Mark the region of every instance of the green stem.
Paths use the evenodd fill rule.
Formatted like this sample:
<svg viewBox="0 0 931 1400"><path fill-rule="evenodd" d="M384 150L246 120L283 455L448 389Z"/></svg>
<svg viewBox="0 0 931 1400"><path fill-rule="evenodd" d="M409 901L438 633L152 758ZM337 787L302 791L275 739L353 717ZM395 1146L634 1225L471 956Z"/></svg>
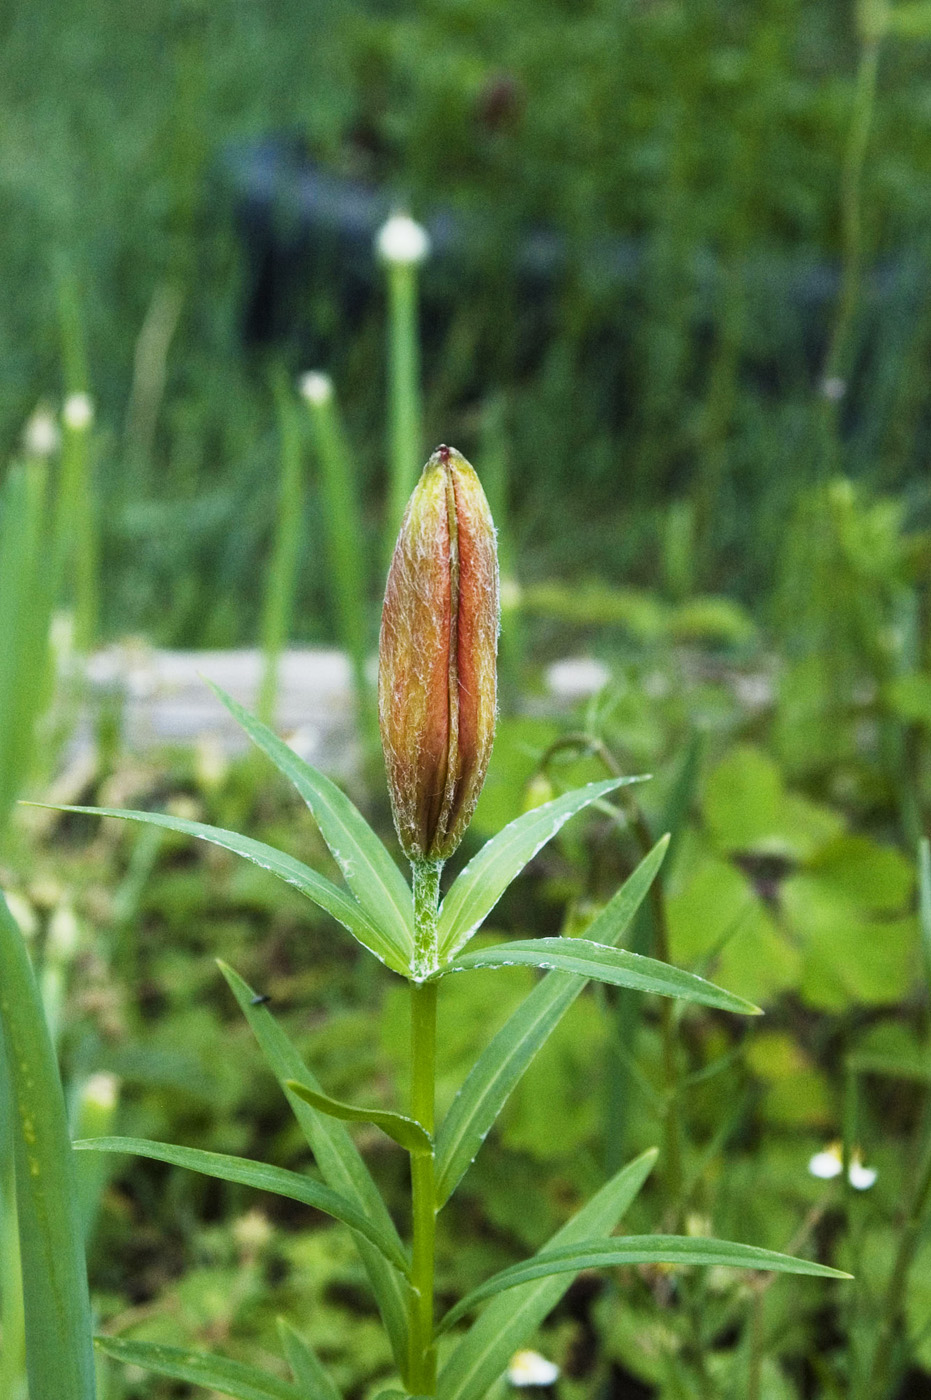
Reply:
<svg viewBox="0 0 931 1400"><path fill-rule="evenodd" d="M433 1337L436 1198L434 1155L430 1153L411 1153L412 1211L413 1233L409 1371L408 1384L417 1395L434 1395L436 1382L436 1358ZM432 1135L434 1131L437 983L411 981L411 1114ZM423 953L428 961L435 961L436 925L441 863L423 862L413 865L415 911L418 955Z"/></svg>
<svg viewBox="0 0 931 1400"><path fill-rule="evenodd" d="M422 417L420 386L420 358L418 324L418 269L412 264L393 263L388 266L389 338L389 458L391 465L388 515L385 532L386 558L390 562L396 537L408 499L416 483L421 459Z"/></svg>

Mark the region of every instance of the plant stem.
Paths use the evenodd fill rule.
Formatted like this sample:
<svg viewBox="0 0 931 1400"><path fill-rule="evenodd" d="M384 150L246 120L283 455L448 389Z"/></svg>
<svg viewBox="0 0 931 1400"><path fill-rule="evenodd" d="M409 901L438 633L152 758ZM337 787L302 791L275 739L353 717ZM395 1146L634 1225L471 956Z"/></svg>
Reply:
<svg viewBox="0 0 931 1400"><path fill-rule="evenodd" d="M389 450L390 472L388 514L385 524L385 553L389 563L408 498L416 483L421 457L422 433L422 414L420 384L420 357L418 323L418 274L415 265L394 263L388 266L389 337L388 344L389 372Z"/></svg>
<svg viewBox="0 0 931 1400"><path fill-rule="evenodd" d="M418 1395L433 1395L436 1382L436 1359L433 1341L433 1313L436 1203L434 1154L411 1153L412 1215L413 1231L409 1369L408 1384ZM437 983L411 981L411 1115L432 1135L434 1131ZM413 865L413 880L418 966L436 964L436 928L441 862L419 862Z"/></svg>

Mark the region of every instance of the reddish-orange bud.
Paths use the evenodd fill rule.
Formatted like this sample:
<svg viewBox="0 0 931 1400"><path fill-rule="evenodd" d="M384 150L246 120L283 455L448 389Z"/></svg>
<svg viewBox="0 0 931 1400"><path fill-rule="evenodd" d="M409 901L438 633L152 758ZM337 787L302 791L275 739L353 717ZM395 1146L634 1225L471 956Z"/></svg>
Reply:
<svg viewBox="0 0 931 1400"><path fill-rule="evenodd" d="M445 860L457 847L472 816L485 776L492 746L496 708L496 651L499 615L497 559L494 526L478 477L469 463L455 450L442 445L430 458L408 504L388 576L379 644L379 718L394 819L401 845L411 860Z"/></svg>

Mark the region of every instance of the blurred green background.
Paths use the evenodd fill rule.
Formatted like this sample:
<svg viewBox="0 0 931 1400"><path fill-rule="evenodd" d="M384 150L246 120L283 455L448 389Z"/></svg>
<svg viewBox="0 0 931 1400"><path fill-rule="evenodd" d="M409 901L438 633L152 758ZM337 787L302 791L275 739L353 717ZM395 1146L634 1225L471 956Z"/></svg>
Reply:
<svg viewBox="0 0 931 1400"><path fill-rule="evenodd" d="M583 1279L536 1341L564 1367L559 1399L915 1400L931 1392L931 1302L919 1166L931 1163L930 896L922 955L915 854L931 817L931 84L931 4L820 0L421 0L45 2L0 18L0 631L0 823L3 875L43 979L71 1100L99 1073L115 1075L119 1129L305 1167L307 1153L214 968L222 955L267 995L333 1093L403 1108L408 1037L399 992L293 892L222 853L93 821L13 809L16 793L166 810L240 829L321 864L328 858L307 813L272 775L210 747L140 754L122 745L119 696L104 696L77 745L67 743L87 699L81 660L99 643L132 634L174 648L341 642L360 670L375 642L391 494L390 300L371 236L384 213L403 207L428 224L436 246L419 274L423 407L413 458L451 441L479 467L499 525L504 587L501 720L487 785L464 854L532 804L611 769L655 774L632 809L593 812L563 832L494 913L496 938L579 930L637 862L645 835L677 832L661 891L667 948L648 919L634 940L766 1006L763 1030L690 1010L667 1052L654 1004L587 992L517 1092L443 1224L438 1278L448 1300L542 1240L623 1155L660 1141L678 1113L686 1178L682 1225L829 1259L863 1280L844 1295L812 1283L749 1293L736 1277ZM379 1393L391 1364L347 1239L271 1199L136 1160L91 1183L91 1281L103 1325L138 1338L199 1346L279 1368L275 1314L299 1319L352 1400ZM445 1003L439 1098L446 1103L490 1034L485 984L455 977ZM350 787L380 832L393 839L367 699ZM864 1193L813 1177L809 1160L843 1137L880 1176ZM543 664L579 652L602 663L592 694L558 698L543 683ZM407 1184L397 1154L364 1133L360 1141L400 1218ZM112 1367L106 1400L175 1400L176 1387ZM664 1159L631 1227L657 1229L668 1213L669 1163ZM333 376L333 412L302 402L297 384L308 369ZM64 606L73 615L73 650L54 631L61 685L54 705L48 622ZM315 231L303 226L299 190L310 169L326 178ZM60 423L64 398L89 392L94 420ZM503 1018L530 982L513 968L494 1011ZM46 453L35 424L62 438ZM359 218L339 229L344 197Z"/></svg>
<svg viewBox="0 0 931 1400"><path fill-rule="evenodd" d="M926 5L902 5L882 42L877 84L862 123L872 8L785 0L752 3L450 2L153 3L133 10L103 0L51 1L9 12L0 59L0 161L4 214L0 240L0 442L10 454L33 407L62 393L62 301L98 407L97 495L107 579L103 622L109 634L141 628L165 644L226 644L254 638L261 572L273 514L267 475L278 454L269 374L323 367L336 377L374 532L383 498L383 297L376 267L349 307L333 248L290 270L282 336L256 344L244 334L254 277L229 172L229 154L271 137L342 178L367 184L424 218L445 208L465 218L468 277L455 259L424 272L425 307L436 290L444 311L427 318L425 452L443 437L477 456L488 398L503 397L511 538L522 578L597 576L658 586L671 550L674 586L735 593L764 617L790 507L805 486L836 469L904 495L910 518L928 519L926 370L931 324L928 276L931 138ZM311 492L304 533L299 637L328 636L318 502ZM562 271L542 290L513 275L524 237L543 228L566 240ZM854 260L861 291L841 331L845 399L826 413L820 387L841 308L839 279ZM634 259L623 277L608 275L616 238ZM851 248L851 200L860 230Z"/></svg>

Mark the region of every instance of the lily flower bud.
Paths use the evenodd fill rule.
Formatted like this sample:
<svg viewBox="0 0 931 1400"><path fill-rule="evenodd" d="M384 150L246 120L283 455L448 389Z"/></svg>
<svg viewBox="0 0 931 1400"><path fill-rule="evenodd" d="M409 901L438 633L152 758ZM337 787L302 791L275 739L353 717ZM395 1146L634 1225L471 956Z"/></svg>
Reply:
<svg viewBox="0 0 931 1400"><path fill-rule="evenodd" d="M471 819L485 776L492 747L496 710L496 651L499 617L498 574L495 532L487 502L473 467L455 450L442 445L430 458L408 504L389 571L379 642L379 719L394 820L402 848L411 861L443 861L456 849Z"/></svg>

